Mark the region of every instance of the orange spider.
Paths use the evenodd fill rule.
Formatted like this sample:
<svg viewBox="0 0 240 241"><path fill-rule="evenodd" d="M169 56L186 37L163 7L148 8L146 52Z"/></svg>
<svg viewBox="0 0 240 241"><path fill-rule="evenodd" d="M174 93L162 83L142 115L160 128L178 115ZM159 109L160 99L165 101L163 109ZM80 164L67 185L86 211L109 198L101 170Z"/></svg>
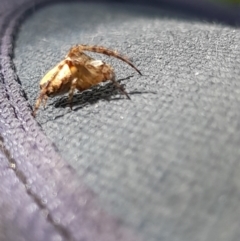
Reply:
<svg viewBox="0 0 240 241"><path fill-rule="evenodd" d="M78 45L71 48L65 58L45 75L40 82L40 94L36 102L33 114L35 116L37 111L40 106L42 101L44 102L44 107L46 104L47 98L62 94L69 93L69 100L70 108L72 108L72 100L75 89L82 91L88 89L93 86L101 82L104 82L108 80L112 81L115 86L130 100L130 97L120 84L116 81L115 76L114 70L111 66L100 60L93 59L84 53L83 51L89 51L103 54L115 57L127 63L133 68L141 75L142 75L140 71L125 57L121 56L118 52L100 46Z"/></svg>

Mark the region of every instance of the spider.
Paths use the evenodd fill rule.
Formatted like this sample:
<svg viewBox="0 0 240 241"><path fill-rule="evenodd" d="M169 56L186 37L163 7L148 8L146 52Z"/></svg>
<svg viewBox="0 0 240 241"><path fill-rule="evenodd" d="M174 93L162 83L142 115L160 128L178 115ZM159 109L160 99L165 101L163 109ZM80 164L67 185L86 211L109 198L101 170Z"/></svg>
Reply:
<svg viewBox="0 0 240 241"><path fill-rule="evenodd" d="M68 99L71 110L72 108L72 100L75 89L76 89L80 92L90 88L98 83L103 82L110 80L120 91L123 94L129 99L131 99L124 89L116 80L114 70L111 66L100 60L93 59L84 53L83 51L87 51L99 53L114 57L119 59L127 63L133 68L141 75L142 75L140 71L125 57L124 57L117 52L101 46L81 45L76 45L70 49L64 60L59 63L44 76L40 82L40 92L39 96L36 101L35 106L33 113L34 117L42 102L45 108L48 97L51 97L64 94L68 92L69 94L69 99Z"/></svg>

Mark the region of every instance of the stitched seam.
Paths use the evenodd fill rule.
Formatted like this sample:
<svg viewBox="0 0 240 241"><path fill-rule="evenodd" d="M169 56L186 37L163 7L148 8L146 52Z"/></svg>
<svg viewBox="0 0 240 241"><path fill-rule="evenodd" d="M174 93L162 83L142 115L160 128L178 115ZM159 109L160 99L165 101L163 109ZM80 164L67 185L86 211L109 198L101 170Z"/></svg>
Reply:
<svg viewBox="0 0 240 241"><path fill-rule="evenodd" d="M25 189L27 193L38 207L46 216L47 221L52 224L57 231L67 240L74 240L69 231L69 230L62 225L58 224L55 222L53 217L45 204L43 204L41 198L40 198L29 188L28 187L27 178L24 173L20 170L18 169L16 160L13 158L8 150L5 146L3 137L0 134L0 150L6 157L8 161L9 166L14 172L19 181L25 186Z"/></svg>
<svg viewBox="0 0 240 241"><path fill-rule="evenodd" d="M67 228L62 225L55 222L53 217L46 205L42 203L41 198L31 190L28 186L27 182L27 178L23 171L18 168L16 160L12 156L9 150L5 147L3 138L0 133L0 151L5 155L7 159L9 164L9 168L13 170L15 174L18 179L25 187L26 192L38 207L38 208L44 212L46 216L46 220L56 229L59 234L67 240L74 240L70 232ZM0 35L4 37L4 33L8 30L9 25L13 24L10 35L11 40L13 40L13 32L17 26L17 21L22 20L21 18L30 10L32 9L33 3L30 1L23 6L21 6L21 10L17 9L11 12L7 16L5 15ZM17 109L13 103L12 105L12 98L6 86L4 86L5 97L9 100L9 104L11 105L13 112L14 117L21 122L21 118L19 118L19 114ZM4 56L0 52L0 60L5 58L7 59L11 57L12 55L11 51L8 50L6 56ZM3 84L6 84L4 80L4 76L2 62L0 65L0 72L2 79ZM47 0L43 1L38 1L33 4L40 4L47 2ZM13 17L18 11L18 15L13 21ZM1 48L3 46L3 42L1 40L0 44ZM20 122L22 128L26 133L26 130ZM14 71L14 68L11 69ZM6 23L10 22L10 24Z"/></svg>

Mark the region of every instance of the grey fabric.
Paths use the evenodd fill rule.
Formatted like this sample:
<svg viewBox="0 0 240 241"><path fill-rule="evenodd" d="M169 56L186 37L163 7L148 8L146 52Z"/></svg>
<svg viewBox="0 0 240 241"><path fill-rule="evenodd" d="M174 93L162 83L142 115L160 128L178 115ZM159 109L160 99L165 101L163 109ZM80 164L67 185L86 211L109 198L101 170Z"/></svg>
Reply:
<svg viewBox="0 0 240 241"><path fill-rule="evenodd" d="M39 90L38 83L45 72L60 61L72 45L80 43L101 45L116 49L130 57L144 75L140 76L124 63L101 55L89 54L113 65L118 78L124 78L134 74L132 78L122 81L131 97L131 102L119 94L110 84L97 87L83 93L75 93L73 112L66 105L67 97L58 97L49 100L45 110L40 109L36 119L40 124L44 132L55 145L63 158L78 174L80 180L96 193L105 212L121 219L123 226L127 226L146 240L200 240L239 240L240 210L239 206L240 190L240 148L240 117L239 113L240 91L240 30L234 27L192 19L181 14L167 10L134 5L112 4L75 3L73 4L56 4L39 10L22 25L16 42L14 61L18 75L31 106L35 103Z"/></svg>
<svg viewBox="0 0 240 241"><path fill-rule="evenodd" d="M145 7L105 4L62 4L39 10L37 4L44 1L0 0L0 192L0 240L125 240L239 240L239 179L239 116L238 112L239 74L239 29L232 27L194 20L175 12L163 10L159 4L155 10ZM100 55L92 55L113 64L119 79L133 73L134 77L122 82L131 96L132 101L127 100L108 84L84 93L76 94L73 113L66 106L66 98L56 98L49 102L46 110L40 110L36 120L31 115L31 108L37 96L38 82L46 70L63 58L70 45L81 42L104 45L117 49L130 56L145 76L140 76L125 64ZM18 41L14 41L20 19L33 14L19 29ZM237 15L227 13L228 22L235 22ZM18 78L12 62L13 50L15 55ZM215 13L209 8L212 19L222 13ZM240 14L237 9L230 11Z"/></svg>

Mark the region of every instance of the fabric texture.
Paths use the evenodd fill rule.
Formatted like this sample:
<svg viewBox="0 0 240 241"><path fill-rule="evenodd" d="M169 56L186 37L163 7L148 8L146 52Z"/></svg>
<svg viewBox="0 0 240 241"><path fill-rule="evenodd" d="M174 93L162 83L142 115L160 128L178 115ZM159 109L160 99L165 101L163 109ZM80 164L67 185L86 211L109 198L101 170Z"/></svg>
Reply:
<svg viewBox="0 0 240 241"><path fill-rule="evenodd" d="M164 1L155 2L150 5L131 3L117 3L110 1L76 2L38 1L1 1L0 18L1 55L0 98L0 240L101 240L105 241L132 240L184 240L239 240L240 212L239 204L240 190L240 126L239 104L240 100L240 29L226 23L240 23L237 9L229 10L225 14L212 14L212 19L219 19L219 23L211 22L211 10L194 17L188 11L177 11L178 1L172 1L172 6ZM70 47L75 44L93 44L105 46L127 55L142 72L143 77L121 61L99 54L88 54L114 66L117 77L132 99L126 99L110 83L102 84L82 93L75 93L73 111L68 108L66 95L49 99L45 109L40 108L35 119L31 113L39 91L39 81L46 72L63 59Z"/></svg>

